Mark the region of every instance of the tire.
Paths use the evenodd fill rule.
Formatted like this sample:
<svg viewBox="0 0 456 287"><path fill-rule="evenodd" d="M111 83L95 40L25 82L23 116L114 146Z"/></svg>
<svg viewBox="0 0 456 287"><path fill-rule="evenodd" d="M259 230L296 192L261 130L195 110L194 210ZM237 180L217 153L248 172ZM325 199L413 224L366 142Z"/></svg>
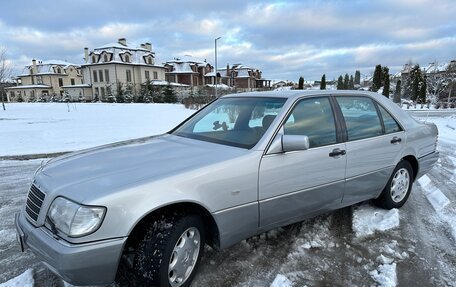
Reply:
<svg viewBox="0 0 456 287"><path fill-rule="evenodd" d="M401 160L396 167L393 172L384 189L379 197L375 201L376 205L382 208L387 209L399 208L403 206L407 200L410 194L413 183L414 176L412 167L409 162L405 160Z"/></svg>
<svg viewBox="0 0 456 287"><path fill-rule="evenodd" d="M133 246L127 247L121 260L116 280L117 286L144 286L189 287L196 273L204 249L205 239L204 225L202 219L196 215L189 215L169 214L163 215L149 224L142 236Z"/></svg>

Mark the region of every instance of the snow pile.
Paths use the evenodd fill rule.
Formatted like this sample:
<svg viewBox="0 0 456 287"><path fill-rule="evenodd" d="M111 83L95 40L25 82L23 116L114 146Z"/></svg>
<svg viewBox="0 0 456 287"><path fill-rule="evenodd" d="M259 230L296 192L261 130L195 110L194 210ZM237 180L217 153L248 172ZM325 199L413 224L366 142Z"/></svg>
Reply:
<svg viewBox="0 0 456 287"><path fill-rule="evenodd" d="M82 103L70 104L70 113L67 105L62 103L12 103L7 105L7 110L0 113L0 156L48 153L79 150L113 142L160 134L168 131L196 111L185 109L184 105L174 104L132 104Z"/></svg>
<svg viewBox="0 0 456 287"><path fill-rule="evenodd" d="M440 189L433 185L428 176L424 175L418 180L427 199L436 212L438 220L442 222L448 226L452 234L454 240L456 240L456 213L454 209L455 208L451 208L452 205L450 201Z"/></svg>
<svg viewBox="0 0 456 287"><path fill-rule="evenodd" d="M393 263L389 264L380 264L377 268L377 269L370 272L369 273L369 274L372 278L374 280L380 285L378 286L387 287L393 287L397 285L396 264L397 263Z"/></svg>
<svg viewBox="0 0 456 287"><path fill-rule="evenodd" d="M314 224L309 228L304 227L305 222L302 227L301 232L295 243L295 251L288 255L289 259L295 259L305 255L305 251L309 249L316 248L333 248L337 245L331 241L328 234L330 233L329 231L330 223L329 219L326 219Z"/></svg>
<svg viewBox="0 0 456 287"><path fill-rule="evenodd" d="M270 287L290 287L292 286L292 282L286 277L284 275L278 274L275 278Z"/></svg>
<svg viewBox="0 0 456 287"><path fill-rule="evenodd" d="M353 214L352 227L357 237L362 237L374 234L377 231L383 231L391 229L399 226L399 214L398 209L387 210L379 209L367 204L365 204L358 207L354 208Z"/></svg>
<svg viewBox="0 0 456 287"><path fill-rule="evenodd" d="M18 276L9 280L9 281L0 284L0 287L33 287L34 285L33 272L32 268L25 271L25 272Z"/></svg>
<svg viewBox="0 0 456 287"><path fill-rule="evenodd" d="M419 184L424 188L425 187L430 183L431 183L431 182L430 178L426 175L424 175L418 179Z"/></svg>
<svg viewBox="0 0 456 287"><path fill-rule="evenodd" d="M442 193L440 189L436 188L434 188L434 189L425 193L427 198L433 207L436 211L442 210L445 206L449 204L450 202L446 196Z"/></svg>

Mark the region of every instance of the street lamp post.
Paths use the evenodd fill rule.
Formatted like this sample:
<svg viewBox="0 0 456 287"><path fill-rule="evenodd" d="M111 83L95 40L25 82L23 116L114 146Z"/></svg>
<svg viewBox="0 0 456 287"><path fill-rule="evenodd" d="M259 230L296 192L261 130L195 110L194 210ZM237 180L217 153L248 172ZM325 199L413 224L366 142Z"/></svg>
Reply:
<svg viewBox="0 0 456 287"><path fill-rule="evenodd" d="M217 99L217 40L218 40L222 37L216 37L214 43L215 41L215 96Z"/></svg>

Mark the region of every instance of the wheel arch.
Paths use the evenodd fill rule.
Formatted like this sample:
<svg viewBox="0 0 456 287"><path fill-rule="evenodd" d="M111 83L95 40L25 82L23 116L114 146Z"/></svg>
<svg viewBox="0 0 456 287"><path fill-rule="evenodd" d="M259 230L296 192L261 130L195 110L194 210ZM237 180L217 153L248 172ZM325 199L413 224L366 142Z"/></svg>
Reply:
<svg viewBox="0 0 456 287"><path fill-rule="evenodd" d="M135 223L128 234L127 246L130 243L134 243L144 232L147 225L154 221L157 217L157 215L167 214L176 212L188 215L199 215L202 219L204 223L206 236L206 243L215 248L219 248L220 244L220 234L218 226L214 218L208 210L200 204L193 202L178 202L163 206L162 206L147 213Z"/></svg>
<svg viewBox="0 0 456 287"><path fill-rule="evenodd" d="M419 170L419 165L418 161L414 155L407 155L403 157L402 160L409 162L412 167L413 173L413 181L415 180Z"/></svg>

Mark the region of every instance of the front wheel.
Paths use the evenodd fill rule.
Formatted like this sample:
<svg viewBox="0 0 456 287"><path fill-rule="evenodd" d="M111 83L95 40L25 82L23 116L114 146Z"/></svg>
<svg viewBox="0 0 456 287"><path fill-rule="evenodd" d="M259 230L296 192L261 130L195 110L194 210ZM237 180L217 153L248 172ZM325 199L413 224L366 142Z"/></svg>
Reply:
<svg viewBox="0 0 456 287"><path fill-rule="evenodd" d="M130 275L120 276L127 279L128 283L123 280L118 281L119 285L142 286L159 286L182 287L190 286L192 280L195 275L203 252L205 241L205 235L203 221L198 215L174 215L162 216L151 224L140 241L134 249L131 267L129 270ZM125 266L120 266L118 270L125 270Z"/></svg>
<svg viewBox="0 0 456 287"><path fill-rule="evenodd" d="M413 169L408 161L402 160L398 164L394 170L387 184L379 198L376 199L375 202L378 206L386 209L399 208L403 206L407 200L410 194L413 182Z"/></svg>

